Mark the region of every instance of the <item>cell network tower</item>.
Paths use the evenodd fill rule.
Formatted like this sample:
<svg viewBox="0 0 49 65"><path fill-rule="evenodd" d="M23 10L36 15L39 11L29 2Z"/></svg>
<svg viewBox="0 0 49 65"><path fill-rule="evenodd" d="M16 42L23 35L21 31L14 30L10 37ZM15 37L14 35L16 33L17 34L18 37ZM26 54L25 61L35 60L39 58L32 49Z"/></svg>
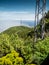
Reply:
<svg viewBox="0 0 49 65"><path fill-rule="evenodd" d="M41 25L41 30L40 35L41 33L41 39L44 39L45 31L45 18L43 17L45 17L46 5L46 0L36 0L36 4L35 15L35 43L37 41L38 31L37 25L39 24L40 20L40 16L42 17L41 20L42 18Z"/></svg>

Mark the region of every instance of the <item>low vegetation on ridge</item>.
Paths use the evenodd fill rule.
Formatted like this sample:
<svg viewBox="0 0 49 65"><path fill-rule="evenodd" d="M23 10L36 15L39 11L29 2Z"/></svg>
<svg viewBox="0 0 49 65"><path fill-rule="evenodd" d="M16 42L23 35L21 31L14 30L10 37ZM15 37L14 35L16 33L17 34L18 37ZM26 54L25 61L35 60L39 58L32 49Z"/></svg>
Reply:
<svg viewBox="0 0 49 65"><path fill-rule="evenodd" d="M49 15L48 17L49 12L48 15L46 12L46 18L45 16L46 21L47 21L45 26L46 30L44 31L46 31L46 35L47 35L44 40L41 40L39 41L35 44L33 42L35 41L33 40L34 34L34 29L32 28L30 28L22 26L14 27L10 28L7 30L1 33L0 34L0 65L40 65L42 63L49 53ZM34 48L33 45L33 44L34 44Z"/></svg>

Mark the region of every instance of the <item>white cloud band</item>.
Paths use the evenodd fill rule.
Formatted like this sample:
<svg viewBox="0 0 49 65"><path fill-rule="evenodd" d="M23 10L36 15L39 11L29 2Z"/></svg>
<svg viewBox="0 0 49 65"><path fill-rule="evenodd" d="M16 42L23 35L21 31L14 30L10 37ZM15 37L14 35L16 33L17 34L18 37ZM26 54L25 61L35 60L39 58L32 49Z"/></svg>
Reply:
<svg viewBox="0 0 49 65"><path fill-rule="evenodd" d="M8 12L2 11L0 11L0 20L34 20L35 18L34 14L33 13L25 12L10 12L6 11Z"/></svg>

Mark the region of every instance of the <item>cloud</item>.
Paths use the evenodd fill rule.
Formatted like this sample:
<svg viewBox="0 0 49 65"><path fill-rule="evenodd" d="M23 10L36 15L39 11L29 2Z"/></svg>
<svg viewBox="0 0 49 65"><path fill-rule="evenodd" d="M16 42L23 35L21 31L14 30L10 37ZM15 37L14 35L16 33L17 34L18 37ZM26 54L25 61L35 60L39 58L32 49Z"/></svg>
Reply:
<svg viewBox="0 0 49 65"><path fill-rule="evenodd" d="M20 12L12 11L13 12L9 11L0 11L0 32L1 32L5 30L10 27L16 26L20 26L21 24L20 20L28 20L31 21L29 20L33 21L35 18L33 17L35 17L33 13L22 11L24 12ZM26 24L25 23L25 25L26 25Z"/></svg>
<svg viewBox="0 0 49 65"><path fill-rule="evenodd" d="M2 19L0 22L0 32L1 32L11 27L16 26L20 26L20 21L12 20L13 21L9 20L8 21L6 20L3 21Z"/></svg>
<svg viewBox="0 0 49 65"><path fill-rule="evenodd" d="M14 12L9 11L11 12L7 11L0 11L0 20L34 20L35 18L34 14L29 12L24 12L26 11L22 12L18 12L12 11Z"/></svg>

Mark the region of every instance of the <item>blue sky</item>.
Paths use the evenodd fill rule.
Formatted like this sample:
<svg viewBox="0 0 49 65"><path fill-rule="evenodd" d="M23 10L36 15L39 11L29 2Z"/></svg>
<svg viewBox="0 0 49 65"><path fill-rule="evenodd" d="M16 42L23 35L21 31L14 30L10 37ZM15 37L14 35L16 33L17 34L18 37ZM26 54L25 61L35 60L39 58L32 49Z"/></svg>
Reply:
<svg viewBox="0 0 49 65"><path fill-rule="evenodd" d="M4 30L5 29L9 28L10 26L20 25L20 22L19 23L16 20L19 20L20 21L20 20L29 20L29 21L34 21L35 20L35 2L36 2L36 0L0 0L0 31ZM46 11L48 11L49 10L49 0L47 0L47 4L46 4ZM16 24L15 22L17 22ZM15 21L15 22L14 21ZM14 23L13 23L14 22Z"/></svg>
<svg viewBox="0 0 49 65"><path fill-rule="evenodd" d="M0 10L1 16L0 14L1 19L6 20L4 19L11 19L22 20L20 19L25 20L34 20L34 14L35 4L35 0L0 0ZM3 14L2 15L2 13L3 13ZM10 17L11 18L9 18L9 17Z"/></svg>
<svg viewBox="0 0 49 65"><path fill-rule="evenodd" d="M33 11L35 3L35 0L0 0L0 5L1 9L0 7L1 10L12 11L30 11L28 12Z"/></svg>
<svg viewBox="0 0 49 65"><path fill-rule="evenodd" d="M10 19L14 20L12 19L18 20L22 20L20 19L25 20L34 20L35 18L35 4L36 0L0 0L0 19L3 20L7 20L9 19L12 20ZM49 0L47 0L46 9L47 10L49 10Z"/></svg>

